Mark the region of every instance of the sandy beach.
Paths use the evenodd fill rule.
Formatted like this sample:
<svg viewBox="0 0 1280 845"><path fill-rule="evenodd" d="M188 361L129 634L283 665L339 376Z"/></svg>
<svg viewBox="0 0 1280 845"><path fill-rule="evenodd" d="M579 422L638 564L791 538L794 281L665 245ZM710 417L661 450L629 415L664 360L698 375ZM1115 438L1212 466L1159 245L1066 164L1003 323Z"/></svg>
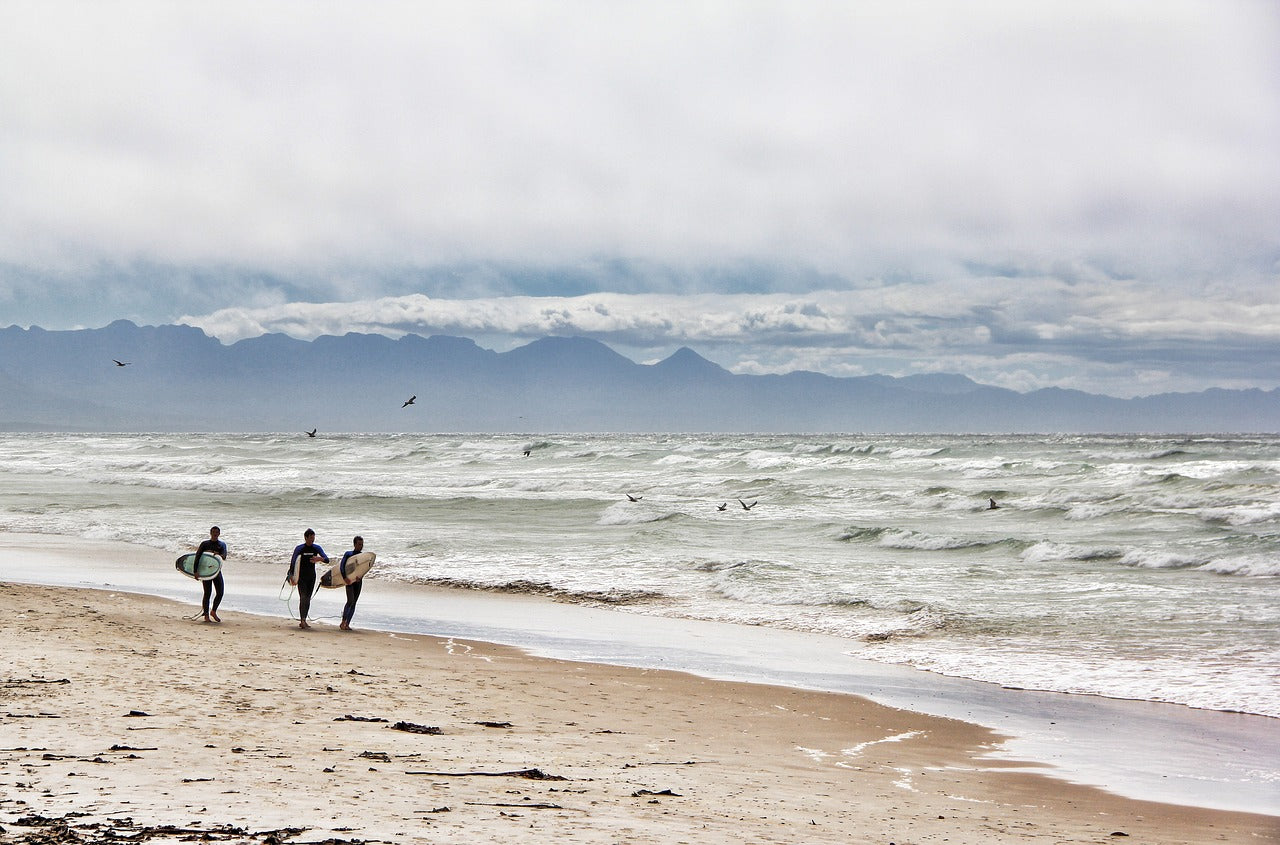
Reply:
<svg viewBox="0 0 1280 845"><path fill-rule="evenodd" d="M6 583L0 586L0 643L6 668L0 689L0 842L134 841L425 842L780 842L973 843L1019 838L1056 842L1134 841L1168 843L1280 842L1280 819L1122 799L983 758L999 736L974 725L881 706L854 696L701 679L687 674L552 660L481 642L360 630L344 634L328 623L301 633L290 620L224 611L222 624L194 622L190 604L120 592Z"/></svg>

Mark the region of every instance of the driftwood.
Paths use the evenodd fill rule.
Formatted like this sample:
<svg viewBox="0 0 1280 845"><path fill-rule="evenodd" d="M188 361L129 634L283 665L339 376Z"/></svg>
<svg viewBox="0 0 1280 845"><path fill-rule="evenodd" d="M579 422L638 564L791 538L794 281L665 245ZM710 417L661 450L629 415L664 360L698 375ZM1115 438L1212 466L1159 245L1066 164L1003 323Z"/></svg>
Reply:
<svg viewBox="0 0 1280 845"><path fill-rule="evenodd" d="M474 776L487 777L514 777L532 780L547 781L565 781L570 779L561 776L548 774L536 768L501 772L456 772L434 771L406 771L407 775L421 775L443 777L470 777Z"/></svg>
<svg viewBox="0 0 1280 845"><path fill-rule="evenodd" d="M391 725L390 729L412 733L436 735L443 733L439 727L422 725L405 721L401 721Z"/></svg>
<svg viewBox="0 0 1280 845"><path fill-rule="evenodd" d="M379 717L367 717L348 714L332 719L336 722L347 721L358 722L381 723L389 722L387 719Z"/></svg>

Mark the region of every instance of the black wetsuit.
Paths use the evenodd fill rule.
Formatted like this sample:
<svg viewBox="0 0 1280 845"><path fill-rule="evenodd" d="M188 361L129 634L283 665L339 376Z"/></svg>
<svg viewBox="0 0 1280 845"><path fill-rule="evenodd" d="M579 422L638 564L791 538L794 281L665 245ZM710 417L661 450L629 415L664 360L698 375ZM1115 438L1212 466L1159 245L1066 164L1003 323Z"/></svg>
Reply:
<svg viewBox="0 0 1280 845"><path fill-rule="evenodd" d="M299 597L299 616L302 621L307 621L312 596L315 591L316 575L313 559L318 557L328 563L328 558L321 547L314 543L304 543L295 547L291 560L291 573L296 565L297 585Z"/></svg>
<svg viewBox="0 0 1280 845"><path fill-rule="evenodd" d="M349 625L353 617L356 605L360 594L363 581L360 579L346 585L346 602L342 616L342 623ZM357 554L354 549L344 553L340 563L344 581L347 577L345 566L348 559Z"/></svg>
<svg viewBox="0 0 1280 845"><path fill-rule="evenodd" d="M220 569L215 576L202 582L203 590L202 610L205 616L216 612L222 600L225 588L223 576ZM196 549L197 562L201 553L209 553L220 557L225 561L227 554L227 545L220 540L206 539ZM212 609L210 605L211 594L213 598Z"/></svg>

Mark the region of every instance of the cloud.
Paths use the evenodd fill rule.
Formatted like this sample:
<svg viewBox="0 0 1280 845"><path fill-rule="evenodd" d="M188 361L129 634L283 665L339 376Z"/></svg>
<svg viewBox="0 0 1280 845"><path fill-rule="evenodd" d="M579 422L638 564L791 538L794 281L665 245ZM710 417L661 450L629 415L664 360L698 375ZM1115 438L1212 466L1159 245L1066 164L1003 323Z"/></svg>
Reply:
<svg viewBox="0 0 1280 845"><path fill-rule="evenodd" d="M1280 300L1241 303L1226 297L1175 296L1113 281L1071 285L1051 280L992 278L980 283L937 283L789 294L591 294L573 297L512 297L440 300L418 295L339 303L288 303L257 309L231 308L181 319L228 343L267 332L283 332L303 339L354 332L380 334L448 334L488 339L491 344L506 347L551 334L597 338L642 360L688 345L735 371L759 373L809 369L841 376L877 371L900 375L923 371L961 372L999 384L1072 386L1128 394L1151 387L1199 389L1221 381L1220 368L1235 370L1234 384L1280 383Z"/></svg>

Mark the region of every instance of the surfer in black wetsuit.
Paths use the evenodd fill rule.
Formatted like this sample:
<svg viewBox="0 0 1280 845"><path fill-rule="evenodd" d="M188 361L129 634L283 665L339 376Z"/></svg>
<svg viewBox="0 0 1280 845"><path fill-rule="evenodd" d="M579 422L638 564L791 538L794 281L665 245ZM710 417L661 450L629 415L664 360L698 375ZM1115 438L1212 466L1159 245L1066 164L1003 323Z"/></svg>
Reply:
<svg viewBox="0 0 1280 845"><path fill-rule="evenodd" d="M224 581L221 569L215 576L202 582L203 590L202 608L204 621L220 622L217 611L224 594ZM220 529L217 525L210 529L209 539L202 541L195 552L197 562L200 554L207 553L219 556L225 561L227 557L227 545L220 540ZM211 594L213 594L212 608L210 604Z"/></svg>
<svg viewBox="0 0 1280 845"><path fill-rule="evenodd" d="M318 558L328 563L329 559L321 547L314 542L315 532L308 528L304 533L304 542L294 548L290 566L290 582L298 586L300 627L304 629L311 627L307 620L312 595L315 591L316 577L313 559Z"/></svg>
<svg viewBox="0 0 1280 845"><path fill-rule="evenodd" d="M363 551L363 538L358 535L353 538L353 548L343 554L340 563L340 572L345 583L346 601L342 615L342 620L339 626L341 630L350 630L350 625L361 590L362 584L362 577L349 579L346 568L346 564L349 559Z"/></svg>

